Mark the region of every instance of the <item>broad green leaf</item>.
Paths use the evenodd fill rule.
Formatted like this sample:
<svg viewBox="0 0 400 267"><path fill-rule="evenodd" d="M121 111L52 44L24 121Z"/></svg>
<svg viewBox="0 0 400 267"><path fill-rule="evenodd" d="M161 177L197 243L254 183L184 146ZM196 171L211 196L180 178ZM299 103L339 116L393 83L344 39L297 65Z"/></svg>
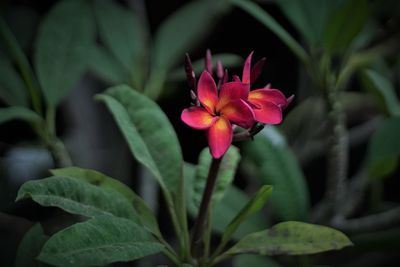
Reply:
<svg viewBox="0 0 400 267"><path fill-rule="evenodd" d="M95 38L95 29L94 20L90 9L86 1L71 1L65 0L57 3L46 16L40 27L36 41L34 60L35 69L46 100L51 105L56 106L68 93L84 73L88 65L86 58L89 53Z"/></svg>
<svg viewBox="0 0 400 267"><path fill-rule="evenodd" d="M104 265L115 262L123 262L130 261L161 252L163 249L163 245L155 241L153 237L143 228L131 221L123 218L105 216L101 216L84 222L75 224L55 234L45 244L39 257L40 260L53 265L60 266L83 266Z"/></svg>
<svg viewBox="0 0 400 267"><path fill-rule="evenodd" d="M277 130L271 126L267 126L260 134L256 136L254 141L250 142L244 146L245 155L254 165L258 171L259 177L262 183L274 186L274 192L271 197L271 205L273 209L273 213L281 220L306 220L309 207L308 191L305 179L296 159L289 147L287 146L283 136Z"/></svg>
<svg viewBox="0 0 400 267"><path fill-rule="evenodd" d="M369 175L373 179L377 179L386 177L390 174L396 169L398 162L400 154L400 117L394 117L384 121L383 123L372 136L369 143L367 155L367 167Z"/></svg>
<svg viewBox="0 0 400 267"><path fill-rule="evenodd" d="M362 29L367 19L368 15L368 6L366 0L347 0L335 13L331 15L324 31L324 45L328 51L333 52L344 49L348 46L355 37Z"/></svg>
<svg viewBox="0 0 400 267"><path fill-rule="evenodd" d="M226 254L234 254L251 253L263 255L297 255L312 254L332 250L338 250L352 245L352 242L340 231L324 226L292 221L280 223L267 230L251 234L245 237L226 252Z"/></svg>
<svg viewBox="0 0 400 267"><path fill-rule="evenodd" d="M180 184L183 184L182 173L182 163L183 161L180 146L175 132L167 117L156 103L140 93L125 85L119 85L111 88L104 93L97 96L97 98L105 103L112 114L125 138L133 154L137 160L148 168L158 181L163 190L169 190L173 195L178 196Z"/></svg>
<svg viewBox="0 0 400 267"><path fill-rule="evenodd" d="M118 192L126 198L129 202L133 204L142 225L146 227L152 233L161 238L161 235L157 221L151 209L147 205L141 197L140 197L133 191L127 186L119 181L94 170L75 167L66 167L68 168L53 169L49 171L56 176L67 176L72 178L76 178L102 188L107 188L112 189Z"/></svg>
<svg viewBox="0 0 400 267"><path fill-rule="evenodd" d="M281 265L277 263L269 257L256 255L242 254L238 255L233 258L233 267L250 267L248 266L255 267L281 267Z"/></svg>
<svg viewBox="0 0 400 267"><path fill-rule="evenodd" d="M224 68L229 68L236 67L242 64L243 62L243 58L235 54L232 54L224 53L222 54L216 54L212 55L213 68L215 72L216 70L216 65L219 59L222 63ZM178 80L182 80L186 79L185 71L183 66L180 67L174 70L168 75L168 79L177 81ZM195 72L199 76L203 69L204 71L204 59L200 59L192 62L192 65Z"/></svg>
<svg viewBox="0 0 400 267"><path fill-rule="evenodd" d="M252 198L241 210L229 224L226 228L222 236L221 244L226 244L234 233L243 222L248 218L263 208L266 202L269 198L272 192L272 186L264 185L258 191Z"/></svg>
<svg viewBox="0 0 400 267"><path fill-rule="evenodd" d="M224 232L229 224L250 200L250 198L242 191L236 187L232 186L228 188L226 193L221 201L215 205L215 207L212 211L213 225L213 229L220 233ZM265 228L267 224L265 218L261 214L257 213L243 222L235 232L232 236L236 239L242 238L245 235Z"/></svg>
<svg viewBox="0 0 400 267"><path fill-rule="evenodd" d="M21 77L12 65L5 57L1 52L0 55L0 73L2 74L0 77L0 98L7 104L11 106L13 105L28 106L28 99L27 90L23 81Z"/></svg>
<svg viewBox="0 0 400 267"><path fill-rule="evenodd" d="M329 16L337 6L337 4L344 1L319 0L281 0L276 2L282 10L286 16L292 23L297 29L301 35L305 38L309 45L314 46L318 45L321 43L324 27Z"/></svg>
<svg viewBox="0 0 400 267"><path fill-rule="evenodd" d="M40 122L43 120L42 119L38 114L31 110L27 108L18 106L12 106L14 107L0 108L0 124L13 120L23 120L29 122Z"/></svg>
<svg viewBox="0 0 400 267"><path fill-rule="evenodd" d="M147 50L148 45L147 34L136 14L120 5L116 1L106 0L93 1L96 20L98 25L100 38L115 57L124 67L127 72L132 75L133 82L133 87L140 89L143 85L143 80L147 70L148 51Z"/></svg>
<svg viewBox="0 0 400 267"><path fill-rule="evenodd" d="M379 73L373 70L365 70L362 76L364 83L368 90L372 92L380 100L388 114L395 116L400 116L400 105L397 95L396 97L396 92L392 84L386 77Z"/></svg>
<svg viewBox="0 0 400 267"><path fill-rule="evenodd" d="M48 266L41 262L36 259L48 238L45 234L39 222L30 228L25 234L22 240L19 245L17 252L16 258L15 267L43 267Z"/></svg>
<svg viewBox="0 0 400 267"><path fill-rule="evenodd" d="M127 70L123 66L120 62L118 62L114 56L108 51L104 48L94 44L89 53L89 59L88 57L89 64L89 68L93 73L106 82L110 84L116 84L125 83L129 81L129 74Z"/></svg>
<svg viewBox="0 0 400 267"><path fill-rule="evenodd" d="M271 16L259 6L251 1L247 0L229 0L234 4L242 9L251 15L270 30L279 37L282 42L291 50L300 61L304 63L308 60L308 56L305 50L301 46L282 26Z"/></svg>
<svg viewBox="0 0 400 267"><path fill-rule="evenodd" d="M228 187L232 184L240 158L239 150L235 147L231 146L224 156L221 163L216 182L212 198L212 205L214 205L221 200L225 193ZM199 156L199 160L198 164L196 168L195 179L193 185L193 191L190 198L188 205L191 211L191 213L195 216L198 212L206 183L210 166L211 165L212 157L210 153L208 148L204 148Z"/></svg>
<svg viewBox="0 0 400 267"><path fill-rule="evenodd" d="M68 177L57 177L55 176L39 180L29 181L22 185L18 192L16 201L27 198L31 198L36 202L43 206L49 206L58 207L70 213L77 214L89 217L94 217L104 215L110 215L129 218L137 221L137 217L136 212L127 199L120 194L110 189L97 187L86 182L81 181L77 179Z"/></svg>
<svg viewBox="0 0 400 267"><path fill-rule="evenodd" d="M197 44L203 39L205 35L210 33L210 29L215 23L216 19L220 18L223 13L228 10L229 6L226 1L196 0L188 3L171 15L161 24L154 37L154 53L155 67L168 69L173 66L178 62L183 61L185 52L189 52L192 47Z"/></svg>

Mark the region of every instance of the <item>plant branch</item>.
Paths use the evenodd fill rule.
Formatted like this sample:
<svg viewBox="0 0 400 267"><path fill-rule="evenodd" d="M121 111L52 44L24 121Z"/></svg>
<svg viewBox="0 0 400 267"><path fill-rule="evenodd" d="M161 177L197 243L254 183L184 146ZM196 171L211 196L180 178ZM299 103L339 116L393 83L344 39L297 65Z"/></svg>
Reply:
<svg viewBox="0 0 400 267"><path fill-rule="evenodd" d="M195 222L193 229L191 244L191 252L193 256L196 256L196 251L198 247L199 243L201 243L201 237L204 231L207 216L210 204L211 199L218 173L221 161L222 161L222 157L218 159L213 158L211 164L209 171L205 188L199 210L199 213Z"/></svg>
<svg viewBox="0 0 400 267"><path fill-rule="evenodd" d="M265 125L263 124L257 123L253 125L253 127L245 131L238 133L234 134L233 138L233 142L241 141L245 141L246 140L251 139L263 129Z"/></svg>

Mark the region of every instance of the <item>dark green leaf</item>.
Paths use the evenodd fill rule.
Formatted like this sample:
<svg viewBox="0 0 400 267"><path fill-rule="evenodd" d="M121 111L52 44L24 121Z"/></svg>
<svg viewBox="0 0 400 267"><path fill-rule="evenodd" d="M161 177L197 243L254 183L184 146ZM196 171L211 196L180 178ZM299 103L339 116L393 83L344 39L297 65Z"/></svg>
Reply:
<svg viewBox="0 0 400 267"><path fill-rule="evenodd" d="M75 167L66 167L68 168L54 169L49 171L56 176L67 176L72 178L76 178L82 180L99 187L112 189L118 192L125 197L128 201L132 203L139 217L141 224L147 228L151 232L160 238L161 235L156 218L151 210L141 198L133 191L127 186L119 181L94 170L86 169Z"/></svg>
<svg viewBox="0 0 400 267"><path fill-rule="evenodd" d="M369 143L368 149L367 160L367 164L369 176L373 179L383 178L387 176L393 172L397 168L398 161L400 154L400 117L395 117L386 120L373 135Z"/></svg>
<svg viewBox="0 0 400 267"><path fill-rule="evenodd" d="M71 1L65 0L57 3L57 4L46 17L42 23L37 36L34 61L35 69L47 102L51 105L55 106L63 99L82 76L88 65L86 58L90 51L93 45L95 34L95 29L93 17L90 9L86 1Z"/></svg>
<svg viewBox="0 0 400 267"><path fill-rule="evenodd" d="M368 16L368 6L366 0L347 0L335 13L331 15L324 31L324 45L328 51L333 52L340 50L345 49L362 29L365 23Z"/></svg>
<svg viewBox="0 0 400 267"><path fill-rule="evenodd" d="M31 110L27 108L18 106L14 106L12 107L4 108L0 108L0 124L7 122L11 120L23 120L29 122L41 122L42 119L38 114Z"/></svg>
<svg viewBox="0 0 400 267"><path fill-rule="evenodd" d="M1 52L0 54L0 73L2 74L0 77L0 97L6 104L10 105L15 105L28 106L28 99L27 90L23 81L21 77L17 72L9 61L5 57Z"/></svg>
<svg viewBox="0 0 400 267"><path fill-rule="evenodd" d="M232 254L253 253L263 255L297 255L312 254L332 250L338 250L352 245L352 242L341 232L325 226L316 225L292 221L280 223L267 230L266 230L248 235L227 251L226 254Z"/></svg>
<svg viewBox="0 0 400 267"><path fill-rule="evenodd" d="M271 126L267 126L260 134L256 136L254 141L249 143L244 146L246 158L252 162L258 171L259 177L264 184L271 184L274 188L274 192L271 198L271 204L274 213L278 216L280 220L306 220L309 207L308 193L305 179L296 159L289 147L287 146L283 136L277 130Z"/></svg>
<svg viewBox="0 0 400 267"><path fill-rule="evenodd" d="M272 192L272 186L264 185L258 191L246 205L242 209L236 216L229 224L226 228L222 236L221 243L226 244L234 233L242 223L250 217L261 209L269 198Z"/></svg>
<svg viewBox="0 0 400 267"><path fill-rule="evenodd" d="M114 117L130 148L133 154L137 160L148 168L158 181L161 187L177 196L179 195L179 185L183 183L182 174L182 158L180 146L175 132L167 117L162 111L157 104L145 96L125 85L119 85L111 88L104 93L96 97L105 103Z"/></svg>
<svg viewBox="0 0 400 267"><path fill-rule="evenodd" d="M146 72L148 56L147 46L148 48L147 34L136 14L121 6L117 2L109 0L94 1L94 8L99 29L100 38L115 57L125 68L128 73L131 74L134 81L133 86L138 89L142 88Z"/></svg>
<svg viewBox="0 0 400 267"><path fill-rule="evenodd" d="M84 222L73 225L53 235L45 244L39 257L44 262L58 266L81 266L104 265L114 262L123 262L130 261L150 255L158 253L163 250L163 245L155 241L147 231L128 219L106 216L101 216Z"/></svg>
<svg viewBox="0 0 400 267"><path fill-rule="evenodd" d="M136 213L132 206L127 199L120 194L110 189L97 187L86 182L81 181L77 179L68 177L52 177L39 180L29 181L22 185L18 192L16 201L27 198L31 198L40 205L58 207L70 213L82 215L89 217L94 217L104 215L112 215L121 217L130 218L137 221Z"/></svg>
<svg viewBox="0 0 400 267"><path fill-rule="evenodd" d="M114 56L108 51L104 48L100 46L94 45L91 50L89 54L89 66L90 70L94 72L94 74L98 76L106 82L110 84L114 84L127 83L129 80L129 74L127 70L123 66L120 62L118 62Z"/></svg>
<svg viewBox="0 0 400 267"><path fill-rule="evenodd" d="M218 174L212 199L212 205L214 205L221 200L224 195L226 190L231 184L234 178L238 164L239 164L240 158L239 150L235 147L231 146L224 156L222 160ZM200 154L199 158L199 162L196 169L195 178L193 185L193 190L191 194L191 198L188 203L188 206L191 212L195 216L198 212L198 211L208 175L209 169L211 164L212 158L208 148L204 148Z"/></svg>
<svg viewBox="0 0 400 267"><path fill-rule="evenodd" d="M373 70L368 70L363 72L363 81L368 90L379 99L382 104L387 112L389 114L393 116L400 116L400 104L398 99L396 95L396 92L390 80L381 74Z"/></svg>
<svg viewBox="0 0 400 267"><path fill-rule="evenodd" d="M48 238L43 231L43 230L39 222L30 228L25 234L18 248L16 258L15 267L43 267L47 266L47 265L37 260L36 259L40 252L44 244Z"/></svg>
<svg viewBox="0 0 400 267"><path fill-rule="evenodd" d="M265 256L254 255L250 255L242 254L243 255L238 255L234 257L233 262L233 267L250 267L248 266L255 267L281 267L281 265L280 265L270 258Z"/></svg>

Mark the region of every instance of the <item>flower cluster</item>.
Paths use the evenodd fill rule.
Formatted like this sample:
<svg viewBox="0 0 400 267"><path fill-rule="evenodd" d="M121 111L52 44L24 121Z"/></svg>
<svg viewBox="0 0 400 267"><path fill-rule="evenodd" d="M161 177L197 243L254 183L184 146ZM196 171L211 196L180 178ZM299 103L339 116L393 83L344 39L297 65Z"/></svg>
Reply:
<svg viewBox="0 0 400 267"><path fill-rule="evenodd" d="M245 61L241 80L239 76L233 76L232 81L228 83L228 72L223 70L221 62L217 62L217 75L219 79L218 87L213 78L212 73L211 54L207 50L206 61L206 70L203 71L200 77L196 89L194 74L191 68L190 60L187 60L186 69L189 83L193 88L192 95L196 101L196 105L183 110L181 118L186 124L193 128L206 131L210 152L214 158L218 158L222 157L229 147L233 139L233 125L248 129L252 127L257 123L268 124L279 124L282 120L282 111L291 101L293 97L287 98L278 89L264 88L250 91L251 84L257 79L261 71L262 66L265 60L261 60L251 69L252 52Z"/></svg>

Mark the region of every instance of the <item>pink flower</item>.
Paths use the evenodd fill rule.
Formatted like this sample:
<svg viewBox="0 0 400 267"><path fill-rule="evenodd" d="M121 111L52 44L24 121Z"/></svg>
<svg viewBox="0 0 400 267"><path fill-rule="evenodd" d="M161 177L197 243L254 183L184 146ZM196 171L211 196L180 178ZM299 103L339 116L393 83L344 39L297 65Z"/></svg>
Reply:
<svg viewBox="0 0 400 267"><path fill-rule="evenodd" d="M293 95L287 99L282 92L276 89L263 88L251 91L248 93L247 102L252 108L255 116L255 120L262 123L267 124L278 124L282 122L282 111L293 100ZM264 62L264 59L260 60L251 70L251 61L253 52L251 52L245 62L243 70L242 78L242 82L250 88L251 84L257 79L260 73L262 66ZM237 76L234 80L240 80Z"/></svg>
<svg viewBox="0 0 400 267"><path fill-rule="evenodd" d="M253 110L246 101L248 92L248 86L240 82L229 82L222 84L219 93L216 85L211 75L208 71L203 71L200 77L197 87L197 98L202 106L195 106L182 110L181 118L186 124L193 128L201 130L206 130L208 142L211 154L215 158L219 158L223 156L232 142L233 132L232 123L244 128L250 128L254 122L254 114Z"/></svg>

